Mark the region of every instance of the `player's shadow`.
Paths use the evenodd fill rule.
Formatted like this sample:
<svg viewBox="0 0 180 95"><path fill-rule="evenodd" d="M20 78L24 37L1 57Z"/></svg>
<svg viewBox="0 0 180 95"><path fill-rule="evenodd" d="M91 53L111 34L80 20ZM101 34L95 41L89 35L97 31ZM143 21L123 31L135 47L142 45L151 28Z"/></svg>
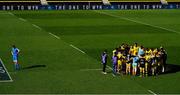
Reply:
<svg viewBox="0 0 180 95"><path fill-rule="evenodd" d="M34 65L30 66L22 68L22 69L26 70L24 69L30 69L39 68L46 67L46 65Z"/></svg>
<svg viewBox="0 0 180 95"><path fill-rule="evenodd" d="M167 64L165 68L165 72L162 74L175 73L180 71L180 65L171 64Z"/></svg>
<svg viewBox="0 0 180 95"><path fill-rule="evenodd" d="M165 72L163 73L159 73L162 74L168 74L173 73L180 72L180 65L170 64L166 64L165 68ZM108 70L107 74L108 73L112 73L112 70ZM125 66L122 73L125 74Z"/></svg>

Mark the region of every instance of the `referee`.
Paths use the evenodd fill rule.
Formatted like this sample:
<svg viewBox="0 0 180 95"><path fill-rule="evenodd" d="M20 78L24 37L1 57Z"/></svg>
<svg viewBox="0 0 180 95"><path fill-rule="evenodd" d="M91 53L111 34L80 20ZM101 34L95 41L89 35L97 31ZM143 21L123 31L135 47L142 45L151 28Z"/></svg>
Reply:
<svg viewBox="0 0 180 95"><path fill-rule="evenodd" d="M103 72L101 73L106 74L107 74L106 71L107 58L108 54L107 56L107 50L106 50L102 53L101 58L101 59L103 67Z"/></svg>

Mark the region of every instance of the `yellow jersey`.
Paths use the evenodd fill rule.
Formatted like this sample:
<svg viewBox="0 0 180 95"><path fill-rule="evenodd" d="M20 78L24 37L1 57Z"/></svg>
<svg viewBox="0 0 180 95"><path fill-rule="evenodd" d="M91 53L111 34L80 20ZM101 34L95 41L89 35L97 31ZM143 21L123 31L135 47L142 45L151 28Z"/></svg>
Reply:
<svg viewBox="0 0 180 95"><path fill-rule="evenodd" d="M134 49L132 48L130 48L130 52L129 53L133 55L133 53Z"/></svg>
<svg viewBox="0 0 180 95"><path fill-rule="evenodd" d="M121 46L121 50L125 50L124 46Z"/></svg>
<svg viewBox="0 0 180 95"><path fill-rule="evenodd" d="M151 57L150 55L146 55L145 58L147 62Z"/></svg>
<svg viewBox="0 0 180 95"><path fill-rule="evenodd" d="M156 48L153 52L153 55L157 55L158 53L157 49Z"/></svg>
<svg viewBox="0 0 180 95"><path fill-rule="evenodd" d="M123 57L123 54L119 53L117 55L118 59L119 58Z"/></svg>
<svg viewBox="0 0 180 95"><path fill-rule="evenodd" d="M114 57L115 55L116 49L112 51Z"/></svg>
<svg viewBox="0 0 180 95"><path fill-rule="evenodd" d="M134 46L133 49L133 55L137 55L139 47Z"/></svg>
<svg viewBox="0 0 180 95"><path fill-rule="evenodd" d="M146 49L146 54L152 54L152 50L151 49L147 51Z"/></svg>

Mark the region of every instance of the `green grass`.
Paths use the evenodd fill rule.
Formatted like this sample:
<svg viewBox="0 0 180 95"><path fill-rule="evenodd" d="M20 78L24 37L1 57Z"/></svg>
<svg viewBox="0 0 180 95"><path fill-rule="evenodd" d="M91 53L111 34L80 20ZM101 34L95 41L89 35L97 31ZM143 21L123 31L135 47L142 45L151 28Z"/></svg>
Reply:
<svg viewBox="0 0 180 95"><path fill-rule="evenodd" d="M180 61L179 57L180 53L180 46L179 42L180 38L180 18L179 20L180 10L128 10L126 11L12 11L16 16L11 15L4 11L0 11L0 44L1 42L0 51L0 56L8 69L14 81L11 83L0 83L1 86L0 93L91 93L114 93L126 94L130 93L143 94L151 94L147 91L151 89L154 93L163 94L168 94L170 93L179 94L180 84L178 81L180 78L180 72L162 75L155 77L151 77L143 78L126 76L120 77L121 76L113 77L111 73L103 76L100 71L83 71L83 69L97 69L101 68L100 59L100 53L106 48L111 56L111 50L124 42L131 44L137 42L147 47L155 47L164 46L168 53L168 63L173 64L180 65ZM20 60L19 60L22 67L26 67L34 65L47 65L45 67L22 70L17 72L14 72L11 60L10 50L12 44L16 44L21 51ZM145 23L152 24L152 25L162 27L176 31L177 33L163 29L142 24L123 19L126 18ZM87 53L83 54L69 45L72 44ZM60 37L60 40L48 34L50 32ZM42 30L35 27L31 24L37 24ZM22 21L18 18L22 18L28 21ZM112 63L108 63L109 67ZM99 13L101 12L106 14Z"/></svg>

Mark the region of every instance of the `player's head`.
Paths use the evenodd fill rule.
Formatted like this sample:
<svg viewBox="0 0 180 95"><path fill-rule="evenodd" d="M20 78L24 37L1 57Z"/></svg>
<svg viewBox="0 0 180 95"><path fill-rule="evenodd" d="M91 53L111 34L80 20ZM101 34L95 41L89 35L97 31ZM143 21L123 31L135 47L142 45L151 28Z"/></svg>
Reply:
<svg viewBox="0 0 180 95"><path fill-rule="evenodd" d="M137 47L138 44L135 42L134 45L135 46Z"/></svg>
<svg viewBox="0 0 180 95"><path fill-rule="evenodd" d="M118 50L118 48L115 48L115 50Z"/></svg>
<svg viewBox="0 0 180 95"><path fill-rule="evenodd" d="M103 53L107 53L107 52L106 48Z"/></svg>
<svg viewBox="0 0 180 95"><path fill-rule="evenodd" d="M160 49L156 48L154 49L157 51Z"/></svg>
<svg viewBox="0 0 180 95"><path fill-rule="evenodd" d="M148 51L151 49L147 48L145 49Z"/></svg>
<svg viewBox="0 0 180 95"><path fill-rule="evenodd" d="M126 43L122 43L121 46L124 46L125 44Z"/></svg>
<svg viewBox="0 0 180 95"><path fill-rule="evenodd" d="M16 48L16 46L14 45L11 46L14 48Z"/></svg>
<svg viewBox="0 0 180 95"><path fill-rule="evenodd" d="M154 48L151 48L152 51L154 51Z"/></svg>
<svg viewBox="0 0 180 95"><path fill-rule="evenodd" d="M161 49L157 48L158 53Z"/></svg>
<svg viewBox="0 0 180 95"><path fill-rule="evenodd" d="M163 50L163 47L161 45L160 49Z"/></svg>

